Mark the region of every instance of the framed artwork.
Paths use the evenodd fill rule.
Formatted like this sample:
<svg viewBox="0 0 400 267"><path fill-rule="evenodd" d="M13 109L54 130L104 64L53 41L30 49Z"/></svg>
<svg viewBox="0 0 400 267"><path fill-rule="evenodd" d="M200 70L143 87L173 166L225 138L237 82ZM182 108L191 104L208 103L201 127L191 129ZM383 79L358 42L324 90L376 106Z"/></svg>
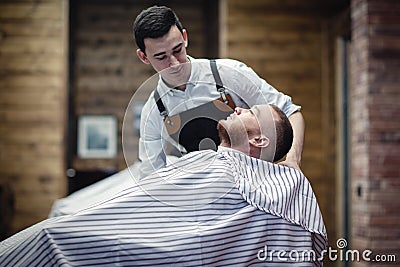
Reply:
<svg viewBox="0 0 400 267"><path fill-rule="evenodd" d="M78 119L78 142L77 153L79 158L114 158L117 154L117 142L118 122L116 116L110 115L81 115Z"/></svg>

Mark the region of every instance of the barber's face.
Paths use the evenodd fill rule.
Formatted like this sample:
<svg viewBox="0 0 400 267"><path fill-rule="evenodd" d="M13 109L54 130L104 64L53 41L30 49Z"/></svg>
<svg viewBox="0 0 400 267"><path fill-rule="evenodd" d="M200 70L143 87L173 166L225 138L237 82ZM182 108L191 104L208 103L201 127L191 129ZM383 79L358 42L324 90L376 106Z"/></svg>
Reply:
<svg viewBox="0 0 400 267"><path fill-rule="evenodd" d="M177 87L179 82L185 83L189 77L190 73L190 64L182 64L188 62L186 51L187 41L187 35L185 29L182 35L177 26L173 25L167 34L159 38L146 38L144 41L146 49L145 54L138 49L137 53L140 59L147 64L151 64L154 69L159 72L165 81Z"/></svg>

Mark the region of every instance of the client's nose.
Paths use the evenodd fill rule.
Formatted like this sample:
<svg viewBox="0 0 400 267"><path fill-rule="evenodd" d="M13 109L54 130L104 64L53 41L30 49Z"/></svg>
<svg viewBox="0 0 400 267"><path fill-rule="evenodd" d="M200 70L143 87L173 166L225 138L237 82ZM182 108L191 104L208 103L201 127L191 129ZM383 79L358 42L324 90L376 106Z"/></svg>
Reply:
<svg viewBox="0 0 400 267"><path fill-rule="evenodd" d="M236 107L235 109L235 113L238 115L242 113L243 109L244 108Z"/></svg>

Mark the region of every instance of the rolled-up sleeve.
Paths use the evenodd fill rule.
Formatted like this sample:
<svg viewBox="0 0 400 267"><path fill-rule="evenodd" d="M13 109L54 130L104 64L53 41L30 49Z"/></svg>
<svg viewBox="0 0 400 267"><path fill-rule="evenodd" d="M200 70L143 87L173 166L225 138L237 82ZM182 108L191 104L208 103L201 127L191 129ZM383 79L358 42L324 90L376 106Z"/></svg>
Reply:
<svg viewBox="0 0 400 267"><path fill-rule="evenodd" d="M265 81L266 80L261 79L261 91L263 95L266 99L267 103L275 105L281 109L288 117L295 112L300 110L301 106L294 104L291 97L277 90Z"/></svg>
<svg viewBox="0 0 400 267"><path fill-rule="evenodd" d="M288 116L301 109L301 106L294 104L291 97L277 90L262 78L251 68L239 61L226 59L221 61L221 68L223 73L229 73L230 79L225 75L221 75L224 84L227 85L229 90L234 92L237 95L250 107L259 104L273 104L278 107Z"/></svg>

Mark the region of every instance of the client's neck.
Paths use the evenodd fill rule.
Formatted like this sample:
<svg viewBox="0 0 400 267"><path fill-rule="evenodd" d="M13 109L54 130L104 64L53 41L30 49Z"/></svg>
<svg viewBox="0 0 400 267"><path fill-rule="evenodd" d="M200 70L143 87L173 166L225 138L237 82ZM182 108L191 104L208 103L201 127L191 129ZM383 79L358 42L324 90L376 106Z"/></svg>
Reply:
<svg viewBox="0 0 400 267"><path fill-rule="evenodd" d="M233 149L241 152L249 156L254 156L252 152L250 150L252 149L248 146L244 145L233 145L229 142L222 140L220 144L221 147L224 147Z"/></svg>

